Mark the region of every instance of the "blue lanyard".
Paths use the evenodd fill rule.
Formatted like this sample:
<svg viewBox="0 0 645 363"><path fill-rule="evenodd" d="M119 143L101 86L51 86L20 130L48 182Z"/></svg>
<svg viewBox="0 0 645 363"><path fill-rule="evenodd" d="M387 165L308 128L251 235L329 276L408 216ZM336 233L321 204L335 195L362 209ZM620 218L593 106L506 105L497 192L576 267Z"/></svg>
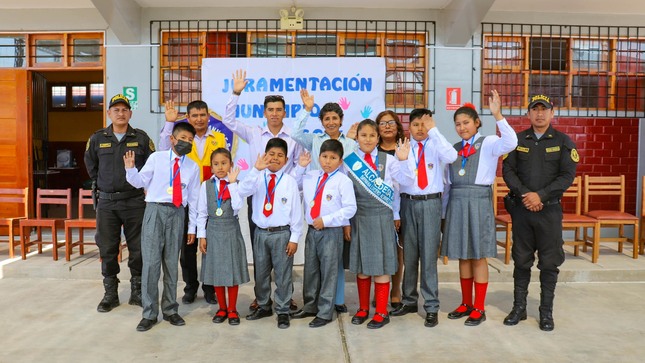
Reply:
<svg viewBox="0 0 645 363"><path fill-rule="evenodd" d="M467 162L468 158L469 157L465 156L462 155L461 169L465 169L465 166ZM466 152L466 155L468 155L470 151L473 146L473 142L476 135L473 135L473 136L470 141L469 146ZM465 140L462 139L462 151L465 146Z"/></svg>
<svg viewBox="0 0 645 363"><path fill-rule="evenodd" d="M418 171L420 161L425 152L425 148L426 144L429 140L429 138L427 138L425 142L424 142L417 161L417 154L413 152L413 155L415 159L416 164L416 168Z"/></svg>
<svg viewBox="0 0 645 363"><path fill-rule="evenodd" d="M223 201L224 193L227 190L228 186L228 181L225 186L221 192L221 193L222 194L218 193L217 183L213 183L215 195L217 202L217 209L220 209ZM220 181L218 180L213 180L216 181Z"/></svg>
<svg viewBox="0 0 645 363"><path fill-rule="evenodd" d="M268 202L271 202L273 196L277 187L281 180L284 175L284 171L278 179L272 191L269 192L267 177L267 173L265 171L264 177L266 192L266 197Z"/></svg>
<svg viewBox="0 0 645 363"><path fill-rule="evenodd" d="M171 167L171 169L169 175L170 175L169 179L170 179L169 183L169 187L173 187L173 182L179 173L184 161L185 155L181 157L181 161L179 166L177 170L173 176L173 172L172 170L174 167L175 166ZM172 150L169 154L169 161L172 161L172 154L173 156Z"/></svg>
<svg viewBox="0 0 645 363"><path fill-rule="evenodd" d="M322 176L322 174L320 175L318 179L315 193L312 201L316 202L315 201L317 196L324 188L324 186L340 169L340 168L335 171L332 174L328 175L327 179L321 184L323 185L320 184L320 180Z"/></svg>

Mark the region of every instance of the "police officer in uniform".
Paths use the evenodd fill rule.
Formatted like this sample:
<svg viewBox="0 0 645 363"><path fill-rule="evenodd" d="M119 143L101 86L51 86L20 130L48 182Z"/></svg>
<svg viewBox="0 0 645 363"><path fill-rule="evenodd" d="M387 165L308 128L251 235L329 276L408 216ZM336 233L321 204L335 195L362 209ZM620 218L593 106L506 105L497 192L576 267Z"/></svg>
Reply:
<svg viewBox="0 0 645 363"><path fill-rule="evenodd" d="M554 129L550 124L554 114L553 105L546 95L534 95L530 100L527 113L532 127L517 134L518 144L517 148L505 157L503 163L503 177L511 191L505 200L505 205L512 218L512 231L513 237L512 256L514 263L514 301L512 310L504 320L504 325L515 325L527 318L526 304L532 266L537 251L541 290L539 312L539 326L541 330L550 331L555 328L552 314L555 289L560 266L564 260L562 232L562 211L560 199L564 192L571 184L575 176L579 158L575 145L568 136Z"/></svg>
<svg viewBox="0 0 645 363"><path fill-rule="evenodd" d="M96 209L97 229L95 238L102 262L102 271L105 293L97 308L98 312L108 312L120 304L118 297L118 280L117 275L120 271L118 257L122 226L125 235L129 254L128 263L131 274L131 295L128 304L141 306L141 275L142 271L141 244L141 231L145 205L143 188L135 188L126 182L123 158L126 151L135 151L135 164L140 171L148 157L154 150L154 144L144 131L132 128L128 123L132 115L130 102L125 96L118 94L111 98L107 112L112 124L94 133L87 142L84 160L89 175L97 189L94 195L99 197Z"/></svg>

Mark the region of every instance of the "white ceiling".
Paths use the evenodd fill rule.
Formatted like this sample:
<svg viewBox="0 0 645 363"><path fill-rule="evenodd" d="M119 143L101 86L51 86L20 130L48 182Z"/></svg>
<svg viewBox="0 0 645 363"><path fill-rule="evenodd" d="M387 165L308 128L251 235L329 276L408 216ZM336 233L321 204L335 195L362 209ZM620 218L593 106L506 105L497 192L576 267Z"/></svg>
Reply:
<svg viewBox="0 0 645 363"><path fill-rule="evenodd" d="M142 8L161 7L254 7L285 8L295 5L300 8L378 8L389 9L393 8L410 9L432 9L439 10L444 8L454 0L407 0L403 1L385 0L280 0L276 1L268 0L240 0L230 1L222 0L218 1L208 0L131 0L137 2ZM645 14L645 1L640 0L516 0L496 0L490 11L531 12L574 13L605 14L629 14L634 15ZM52 9L95 8L91 0L1 0L0 9Z"/></svg>

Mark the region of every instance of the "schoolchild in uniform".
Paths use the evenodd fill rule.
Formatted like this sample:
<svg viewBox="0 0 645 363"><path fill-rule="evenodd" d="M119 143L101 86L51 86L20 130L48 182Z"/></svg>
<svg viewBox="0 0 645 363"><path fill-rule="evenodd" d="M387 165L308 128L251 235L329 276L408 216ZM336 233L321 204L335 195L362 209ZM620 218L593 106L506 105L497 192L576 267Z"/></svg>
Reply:
<svg viewBox="0 0 645 363"><path fill-rule="evenodd" d="M199 241L199 248L204 256L201 268L202 284L213 286L219 305L219 309L213 318L213 323L222 323L228 318L229 325L239 325L240 321L236 306L238 294L238 286L250 280L248 270L245 243L239 226L238 213L243 205L243 200L238 193L237 177L240 169L233 167L231 152L224 148L218 148L212 152L210 166L213 176L202 183L199 193L197 224L197 237ZM226 290L228 290L228 306L226 299Z"/></svg>
<svg viewBox="0 0 645 363"><path fill-rule="evenodd" d="M432 117L432 112L427 109L415 109L410 114L410 134L413 141L407 163L415 172L415 182L401 188L401 225L404 245L403 250L405 266L402 287L402 305L390 312L394 317L418 312L418 295L417 284L419 280L426 315L424 326L433 327L438 324L437 316L439 308L437 266L442 210L441 194L444 188L443 177L443 166L454 161L457 157L457 153L438 130Z"/></svg>
<svg viewBox="0 0 645 363"><path fill-rule="evenodd" d="M137 331L147 331L156 324L159 310L158 282L160 277L160 268L163 267L164 274L163 283L164 288L161 303L163 319L177 326L185 325L184 319L177 313L178 305L176 298L179 253L183 237L185 212L184 208L189 207L188 244L195 243L196 210L200 179L200 171L198 165L186 156L191 151L195 128L187 123L179 123L174 126L171 139L172 145L171 150L154 152L139 172L134 166L134 151L128 151L124 156L127 182L137 188L143 188L147 190L141 242L143 263L142 284L143 317L137 327Z"/></svg>
<svg viewBox="0 0 645 363"><path fill-rule="evenodd" d="M494 182L499 157L514 150L517 145L517 135L500 112L501 104L499 94L493 89L489 102L491 113L495 117L501 138L496 135L482 136L478 131L482 124L473 104L467 104L457 110L454 115L455 128L461 139L458 143L454 144L454 149L459 151L457 160L449 166L449 192L441 255L454 259L459 259L460 280L462 293L462 304L447 315L450 320L468 316L464 325L475 326L486 320L485 309L485 299L488 283L488 257L496 257L497 250L491 186ZM474 304L473 301L473 283L474 285Z"/></svg>
<svg viewBox="0 0 645 363"><path fill-rule="evenodd" d="M252 218L256 225L253 247L256 276L255 293L259 307L246 317L247 320L255 320L272 315L271 297L271 271L274 271L276 288L274 298L278 315L278 327L284 329L289 327L289 317L290 301L293 293L292 280L292 271L293 259L302 230L302 207L297 182L292 176L284 172L284 167L288 160L288 146L285 140L278 138L272 138L267 142L264 155L258 157L254 166L238 187L240 197L253 196L253 209Z"/></svg>
<svg viewBox="0 0 645 363"><path fill-rule="evenodd" d="M291 316L295 319L316 316L308 325L313 328L323 326L331 321L334 309L337 282L343 247L343 227L356 211L356 203L352 181L341 170L343 159L343 143L334 139L328 139L321 144L318 157L321 170L311 170L305 174L305 168L311 160L311 154L301 156L299 165L295 170L298 182L302 187L305 204L305 219L309 226L306 237L303 293L304 307Z"/></svg>
<svg viewBox="0 0 645 363"><path fill-rule="evenodd" d="M358 150L349 154L344 160L349 176L353 183L357 205L357 211L351 221L350 271L357 274L357 283L359 299L359 309L352 319L352 323L358 325L366 321L369 315L369 301L372 277L374 277L375 287L376 313L367 326L373 329L380 328L389 322L387 306L390 284L390 275L394 274L397 268L396 245L396 233L393 221L398 218L399 201L395 199L396 192L394 185L397 182L403 185L408 185L414 182L413 169L408 166L407 160L410 148L408 139L400 143L395 157L377 150L378 137L377 124L368 118L359 123L357 132Z"/></svg>

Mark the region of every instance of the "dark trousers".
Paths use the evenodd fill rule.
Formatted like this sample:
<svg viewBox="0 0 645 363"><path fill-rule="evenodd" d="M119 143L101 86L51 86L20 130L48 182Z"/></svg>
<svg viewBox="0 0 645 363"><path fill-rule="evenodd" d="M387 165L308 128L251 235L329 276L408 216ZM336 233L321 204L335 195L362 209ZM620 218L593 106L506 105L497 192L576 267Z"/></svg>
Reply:
<svg viewBox="0 0 645 363"><path fill-rule="evenodd" d="M95 240L99 249L101 260L102 275L105 277L115 277L120 272L120 268L118 260L119 249L121 240L121 232L122 226L126 240L128 251L128 266L132 276L141 276L142 270L141 241L141 234L143 217L145 208L133 208L125 210L114 210L104 209L99 206L96 212L97 229L96 230Z"/></svg>
<svg viewBox="0 0 645 363"><path fill-rule="evenodd" d="M196 238L194 244L188 245L187 242L188 220L188 207L185 208L184 228L180 253L180 263L182 271L182 278L186 285L183 291L188 294L196 294L199 288L197 261L198 242ZM214 287L206 284L202 284L202 289L205 295L210 294L210 295L214 294Z"/></svg>
<svg viewBox="0 0 645 363"><path fill-rule="evenodd" d="M540 278L541 282L550 281L554 287L559 271L559 267L564 261L562 230L562 210L560 204L546 206L539 212L530 212L520 204L515 203L510 209L512 220L512 236L513 240L512 253L515 269L515 279L521 279L523 284L527 286L530 279L530 271L535 259L535 254L537 250L538 262L537 266L540 271Z"/></svg>

